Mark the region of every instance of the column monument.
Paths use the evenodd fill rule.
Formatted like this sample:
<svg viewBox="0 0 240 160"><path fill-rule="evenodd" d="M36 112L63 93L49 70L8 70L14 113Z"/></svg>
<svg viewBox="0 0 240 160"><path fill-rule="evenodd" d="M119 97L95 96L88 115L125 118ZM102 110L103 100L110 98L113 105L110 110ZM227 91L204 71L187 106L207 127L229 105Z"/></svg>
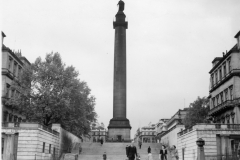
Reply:
<svg viewBox="0 0 240 160"><path fill-rule="evenodd" d="M126 116L126 30L128 27L128 22L124 21L126 17L123 11L124 9L124 1L120 0L118 4L119 5L119 9L115 17L117 21L113 22L113 27L115 30L114 54L114 80L113 101L113 117L110 121L110 123L108 127L108 134L109 140L120 141L124 140L125 141L129 141L130 139L130 133L131 127L129 121Z"/></svg>

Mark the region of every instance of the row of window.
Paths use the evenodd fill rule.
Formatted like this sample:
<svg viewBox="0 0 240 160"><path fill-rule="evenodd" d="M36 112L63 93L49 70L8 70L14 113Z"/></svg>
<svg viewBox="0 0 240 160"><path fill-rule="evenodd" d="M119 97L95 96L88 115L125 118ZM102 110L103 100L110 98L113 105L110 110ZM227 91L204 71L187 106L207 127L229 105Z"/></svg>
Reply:
<svg viewBox="0 0 240 160"><path fill-rule="evenodd" d="M10 113L9 114L6 110L3 114L3 122L22 122L22 118L17 116L18 115L14 115Z"/></svg>
<svg viewBox="0 0 240 160"><path fill-rule="evenodd" d="M230 57L228 60L223 63L222 64L215 72L211 74L211 85L212 87L224 78L227 74L228 73L231 71L231 62Z"/></svg>
<svg viewBox="0 0 240 160"><path fill-rule="evenodd" d="M105 135L107 133L103 132L92 132L94 136L95 135Z"/></svg>
<svg viewBox="0 0 240 160"><path fill-rule="evenodd" d="M228 100L233 100L233 86L231 86L229 87L223 91L219 93L219 94L212 98L212 106L214 107L218 106L218 105L223 103L224 102Z"/></svg>
<svg viewBox="0 0 240 160"><path fill-rule="evenodd" d="M8 66L8 70L13 73L13 75L17 76L15 77L20 77L22 71L22 67L14 60L13 59L13 58L9 56Z"/></svg>
<svg viewBox="0 0 240 160"><path fill-rule="evenodd" d="M52 154L51 153L54 155L55 155L55 147L50 144L49 143L48 153ZM43 144L42 153L45 153L45 148L46 150L45 146L46 148L46 143L44 141ZM53 153L51 149L53 148Z"/></svg>
<svg viewBox="0 0 240 160"><path fill-rule="evenodd" d="M17 91L13 89L12 90L10 84L6 84L6 98L15 98L20 96L20 93Z"/></svg>
<svg viewBox="0 0 240 160"><path fill-rule="evenodd" d="M154 132L142 132L142 135L154 135Z"/></svg>

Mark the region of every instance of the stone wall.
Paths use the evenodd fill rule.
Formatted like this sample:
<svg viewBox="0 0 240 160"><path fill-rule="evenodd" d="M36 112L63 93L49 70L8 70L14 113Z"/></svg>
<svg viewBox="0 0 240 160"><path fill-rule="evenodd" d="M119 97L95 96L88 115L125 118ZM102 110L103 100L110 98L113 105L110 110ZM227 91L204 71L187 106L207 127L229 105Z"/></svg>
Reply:
<svg viewBox="0 0 240 160"><path fill-rule="evenodd" d="M181 131L181 129L184 129L185 128L184 125L176 125L175 127L170 130L169 131L168 133L161 137L161 143L168 147L168 146L171 147L174 145L177 147L178 147L177 138L177 133Z"/></svg>
<svg viewBox="0 0 240 160"><path fill-rule="evenodd" d="M177 143L178 141L178 151L180 160L183 160L183 154L184 156L184 160L191 160L196 159L197 155L197 148L196 141L200 138L202 138L205 142L204 148L206 159L206 160L215 159L217 154L218 155L224 155L228 154L231 155L231 151L230 144L231 141L230 136L233 135L240 135L240 126L236 124L233 128L228 128L228 126L223 124L219 124L217 128L215 124L200 124L193 126L193 129L185 130L179 133L178 134ZM225 149L227 148L228 150Z"/></svg>
<svg viewBox="0 0 240 160"><path fill-rule="evenodd" d="M72 152L70 151L75 150L75 146L79 146L77 144L81 143L83 141L80 138L69 132L63 129L60 124L53 124L52 127L52 129L58 132L59 132L60 136L59 138L60 148L60 157L63 153Z"/></svg>
<svg viewBox="0 0 240 160"><path fill-rule="evenodd" d="M3 159L6 160L11 160L12 156L17 156L17 160L30 160L41 159L46 160L51 158L55 156L56 158L59 154L59 134L56 133L58 132L51 132L51 130L47 129L40 125L35 123L21 123L19 127L14 127L13 123L9 123L9 127L3 127L2 130L2 138L4 138L4 150Z"/></svg>

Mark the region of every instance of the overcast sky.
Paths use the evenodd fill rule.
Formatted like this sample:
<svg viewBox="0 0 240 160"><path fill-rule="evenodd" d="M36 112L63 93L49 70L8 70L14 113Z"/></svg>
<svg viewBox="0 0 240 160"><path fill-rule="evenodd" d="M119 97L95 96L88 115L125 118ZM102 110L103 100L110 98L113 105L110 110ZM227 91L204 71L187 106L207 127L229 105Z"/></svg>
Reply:
<svg viewBox="0 0 240 160"><path fill-rule="evenodd" d="M162 118L169 118L179 110L184 108L184 98L186 107L197 98L209 95L209 72L211 68L211 61L216 57L222 56L222 52L229 50L236 44L235 34L240 30L240 0L234 0L165 0L125 0L125 12L128 21L127 38L127 116L132 126L131 134L133 138L137 128L146 125L150 122L155 123ZM118 0L42 0L4 0L1 5L2 17L2 30L7 36L4 41L5 45L14 50L21 49L23 55L32 63L39 56L44 58L47 52L59 52L67 65L73 65L79 71L81 80L86 81L96 99L96 111L99 115L98 120L108 126L110 120L113 116L113 71L114 49L114 37L113 20L118 10L117 4Z"/></svg>

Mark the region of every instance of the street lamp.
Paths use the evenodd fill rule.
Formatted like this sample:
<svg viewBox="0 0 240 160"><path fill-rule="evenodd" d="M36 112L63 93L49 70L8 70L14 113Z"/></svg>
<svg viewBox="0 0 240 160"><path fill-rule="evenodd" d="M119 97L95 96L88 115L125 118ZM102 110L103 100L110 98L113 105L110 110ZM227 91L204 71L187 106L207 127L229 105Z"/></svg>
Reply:
<svg viewBox="0 0 240 160"><path fill-rule="evenodd" d="M199 138L196 142L196 143L199 147L203 147L205 145L205 141L201 138Z"/></svg>

